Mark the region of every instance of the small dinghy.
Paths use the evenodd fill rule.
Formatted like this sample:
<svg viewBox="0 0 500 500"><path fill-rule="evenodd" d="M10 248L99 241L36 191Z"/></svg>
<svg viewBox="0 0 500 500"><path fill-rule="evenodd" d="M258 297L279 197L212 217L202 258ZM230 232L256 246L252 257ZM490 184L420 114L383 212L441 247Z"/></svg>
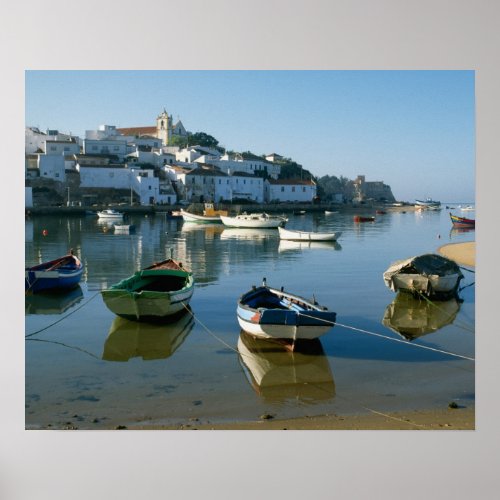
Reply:
<svg viewBox="0 0 500 500"><path fill-rule="evenodd" d="M336 313L330 311L325 307L318 305L315 299L311 301L290 293L268 287L264 278L262 286L253 288L239 298L237 309L237 317L241 328L246 332L258 338L268 338L290 340L294 341L300 339L314 339L326 333L335 325Z"/></svg>
<svg viewBox="0 0 500 500"><path fill-rule="evenodd" d="M141 270L107 289L100 291L107 307L114 313L126 319L149 322L162 321L172 319L185 312L194 291L194 280L191 272L184 268L182 264L172 259L168 259Z"/></svg>
<svg viewBox="0 0 500 500"><path fill-rule="evenodd" d="M47 262L34 266L25 268L25 293L36 293L44 291L65 291L75 288L80 282L83 271L83 266L80 260L74 255L71 249L69 254Z"/></svg>
<svg viewBox="0 0 500 500"><path fill-rule="evenodd" d="M447 299L456 295L460 281L464 277L458 265L453 261L437 254L425 254L407 259L397 261L391 264L389 268L384 272L383 277L386 286L395 292L402 291L408 292L418 296L422 294L430 298L443 299Z"/></svg>

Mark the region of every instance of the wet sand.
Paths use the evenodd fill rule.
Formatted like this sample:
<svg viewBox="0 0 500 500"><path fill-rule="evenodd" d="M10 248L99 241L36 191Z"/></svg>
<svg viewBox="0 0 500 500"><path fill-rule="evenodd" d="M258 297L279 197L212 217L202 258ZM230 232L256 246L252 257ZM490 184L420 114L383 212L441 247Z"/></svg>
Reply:
<svg viewBox="0 0 500 500"><path fill-rule="evenodd" d="M427 410L398 413L374 413L362 415L326 415L287 419L276 419L263 416L259 420L211 424L212 423L200 423L194 420L176 425L133 425L126 428L132 430L268 430L475 430L475 413L474 408L459 407L455 409L448 408L443 410Z"/></svg>
<svg viewBox="0 0 500 500"><path fill-rule="evenodd" d="M438 248L438 252L442 255L460 264L467 266L474 267L475 265L475 242L467 242L463 243L448 244Z"/></svg>

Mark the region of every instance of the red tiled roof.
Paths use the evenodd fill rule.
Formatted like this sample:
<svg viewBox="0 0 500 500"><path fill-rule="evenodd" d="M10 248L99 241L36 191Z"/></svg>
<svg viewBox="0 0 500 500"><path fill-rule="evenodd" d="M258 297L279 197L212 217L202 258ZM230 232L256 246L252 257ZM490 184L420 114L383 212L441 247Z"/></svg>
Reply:
<svg viewBox="0 0 500 500"><path fill-rule="evenodd" d="M157 130L155 126L148 126L144 127L140 127L118 128L117 130L118 132L123 135L133 135L137 136L146 135L155 135Z"/></svg>
<svg viewBox="0 0 500 500"><path fill-rule="evenodd" d="M268 179L269 184L282 185L315 185L315 184L312 180L306 179L308 180L300 179Z"/></svg>

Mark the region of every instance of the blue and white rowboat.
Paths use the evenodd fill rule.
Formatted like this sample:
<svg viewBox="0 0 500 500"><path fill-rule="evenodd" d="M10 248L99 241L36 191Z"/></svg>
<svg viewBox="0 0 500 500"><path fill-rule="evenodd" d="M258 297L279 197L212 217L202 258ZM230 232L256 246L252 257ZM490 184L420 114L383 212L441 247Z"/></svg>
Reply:
<svg viewBox="0 0 500 500"><path fill-rule="evenodd" d="M25 268L25 292L35 293L47 290L55 291L60 290L68 290L77 286L80 282L83 271L83 266L80 260L70 252L68 255L31 267Z"/></svg>
<svg viewBox="0 0 500 500"><path fill-rule="evenodd" d="M330 311L325 307L318 305L315 300L311 301L290 293L268 287L264 279L262 286L253 288L239 298L237 309L237 317L241 328L246 332L258 338L267 338L293 340L306 339L314 339L326 333L335 325L336 313Z"/></svg>

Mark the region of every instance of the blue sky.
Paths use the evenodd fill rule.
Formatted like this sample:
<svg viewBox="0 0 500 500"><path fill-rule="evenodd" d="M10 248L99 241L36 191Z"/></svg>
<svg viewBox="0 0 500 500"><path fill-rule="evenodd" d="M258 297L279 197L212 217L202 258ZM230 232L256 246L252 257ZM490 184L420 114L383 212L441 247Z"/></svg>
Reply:
<svg viewBox="0 0 500 500"><path fill-rule="evenodd" d="M84 136L85 130L95 129L102 124L124 127L154 125L156 117L164 108L192 132L202 131L212 135L227 149L264 154L274 152L293 159L318 176L327 175L344 176L352 179L361 174L369 181L383 181L391 186L396 199L412 201L416 198L431 197L442 201L471 202L475 201L475 95L473 71L364 71L26 71L26 96L25 121L27 126L37 126L43 130L49 128Z"/></svg>

